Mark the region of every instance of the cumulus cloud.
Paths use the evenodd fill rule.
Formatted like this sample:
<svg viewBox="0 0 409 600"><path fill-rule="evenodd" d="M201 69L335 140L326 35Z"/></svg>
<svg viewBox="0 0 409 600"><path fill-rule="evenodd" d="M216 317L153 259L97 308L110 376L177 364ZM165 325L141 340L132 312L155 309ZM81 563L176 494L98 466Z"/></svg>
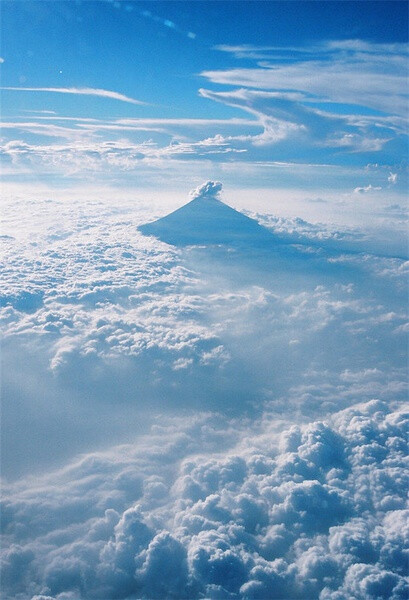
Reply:
<svg viewBox="0 0 409 600"><path fill-rule="evenodd" d="M382 189L382 187L378 186L372 186L370 183L369 185L361 187L356 187L353 192L356 194L363 194L371 192L378 191Z"/></svg>
<svg viewBox="0 0 409 600"><path fill-rule="evenodd" d="M93 454L36 482L20 483L5 489L3 517L8 543L3 549L4 591L14 597L84 598L195 598L204 597L220 598L404 598L408 590L405 578L405 551L406 523L404 470L407 420L401 409L391 409L381 402L371 401L334 414L328 421L289 427L278 433L272 416L265 414L261 425L226 437L224 421L204 416L187 425L177 421L136 445L120 446L102 454ZM220 453L222 437L229 447Z"/></svg>
<svg viewBox="0 0 409 600"><path fill-rule="evenodd" d="M47 433L48 447L52 444L59 461L71 452L85 451L109 437L113 443L122 434L138 430L152 407L168 410L201 408L237 412L258 408L272 400L278 411L289 407L298 418L310 418L352 403L357 396L365 400L375 396L388 400L404 394L405 367L401 347L405 324L405 264L401 259L347 253L357 236L354 232L313 225L299 219L280 219L267 214L256 217L272 231L278 248L264 255L200 247L185 252L138 233L138 226L153 219L152 209L131 199L113 203L109 193L104 201L97 196L84 204L82 195L75 200L11 198L4 205L4 270L0 309L5 364L3 384L7 400L3 407L3 419L11 424L4 434L8 473L18 472L28 455L33 465L48 458L49 450L39 442L34 424ZM207 197L220 192L220 183L208 182L194 192ZM20 409L19 434L9 435L18 405ZM101 416L98 428L88 428L93 409ZM19 377L17 356L24 356L26 378ZM31 410L40 385L43 401ZM60 439L59 418L66 422L64 439ZM31 217L23 222L16 216L23 212ZM155 218L170 210L162 205ZM340 355L339 346L349 349ZM87 404L80 400L86 392Z"/></svg>
<svg viewBox="0 0 409 600"><path fill-rule="evenodd" d="M153 598L405 598L404 552L406 419L403 406L406 389L406 361L402 350L406 313L405 260L347 251L350 242L363 233L264 214L257 218L272 231L276 243L269 253L212 248L179 249L139 234L137 226L170 211L167 203L153 209L149 202L104 193L84 200L85 191L74 197L54 193L41 198L11 195L4 202L4 233L5 263L1 313L4 342L3 458L9 462L4 475L17 480L4 483L2 562L4 597L67 600ZM222 183L210 180L193 191L193 197L219 197Z"/></svg>
<svg viewBox="0 0 409 600"><path fill-rule="evenodd" d="M222 183L212 181L208 181L190 191L189 195L191 199L201 198L205 199L206 198L212 198L219 199L222 188Z"/></svg>

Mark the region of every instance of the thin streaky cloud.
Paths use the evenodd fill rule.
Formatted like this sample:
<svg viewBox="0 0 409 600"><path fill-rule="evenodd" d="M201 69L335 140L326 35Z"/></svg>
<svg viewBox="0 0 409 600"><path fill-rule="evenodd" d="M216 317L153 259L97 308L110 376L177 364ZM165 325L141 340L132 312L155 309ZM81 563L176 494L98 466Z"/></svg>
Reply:
<svg viewBox="0 0 409 600"><path fill-rule="evenodd" d="M84 122L98 123L102 125L123 125L128 126L155 125L190 126L194 127L222 126L259 126L258 121L249 119L238 118L224 119L210 119L162 118L135 118L110 120L104 121L89 117L69 117L55 115L57 116L35 116L37 120L75 121Z"/></svg>
<svg viewBox="0 0 409 600"><path fill-rule="evenodd" d="M48 110L34 110L22 109L22 112L29 113L31 113L35 115L39 114L44 115L42 114L53 115L55 116L51 118L57 118L56 115L57 115L56 111ZM43 117L37 117L40 118L45 118ZM46 117L49 118L51 117Z"/></svg>
<svg viewBox="0 0 409 600"><path fill-rule="evenodd" d="M141 105L146 103L127 96L114 91L95 88L66 88L44 87L1 87L0 89L14 91L39 92L45 92L69 94L80 95L88 95L109 98L129 103Z"/></svg>
<svg viewBox="0 0 409 600"><path fill-rule="evenodd" d="M409 50L407 43L379 43L369 42L358 39L350 39L346 40L330 40L306 46L297 46L261 45L243 44L235 45L221 44L213 46L214 50L232 54L239 58L246 58L257 57L264 53L288 53L305 54L309 55L314 54L332 53L340 51L362 52L370 54L379 54L383 56L386 54L407 54Z"/></svg>

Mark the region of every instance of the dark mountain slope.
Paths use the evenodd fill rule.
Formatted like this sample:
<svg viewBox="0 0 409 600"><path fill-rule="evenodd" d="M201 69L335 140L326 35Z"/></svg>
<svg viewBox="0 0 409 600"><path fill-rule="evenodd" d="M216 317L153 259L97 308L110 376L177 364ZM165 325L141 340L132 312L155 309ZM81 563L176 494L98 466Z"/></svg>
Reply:
<svg viewBox="0 0 409 600"><path fill-rule="evenodd" d="M152 235L167 243L177 246L196 245L226 245L241 246L245 245L258 246L269 245L274 242L274 236L264 227L260 225L254 220L228 206L216 198L208 197L198 197L170 214L154 222L140 226L139 230L146 235Z"/></svg>

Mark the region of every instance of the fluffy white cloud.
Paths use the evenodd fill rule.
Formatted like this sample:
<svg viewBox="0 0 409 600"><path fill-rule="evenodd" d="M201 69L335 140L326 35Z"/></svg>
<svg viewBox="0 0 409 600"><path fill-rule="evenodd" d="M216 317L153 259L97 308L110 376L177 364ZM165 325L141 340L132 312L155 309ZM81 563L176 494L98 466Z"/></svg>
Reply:
<svg viewBox="0 0 409 600"><path fill-rule="evenodd" d="M203 198L214 198L218 199L220 195L222 188L222 184L219 182L208 181L199 186L190 192L190 199Z"/></svg>
<svg viewBox="0 0 409 600"><path fill-rule="evenodd" d="M404 474L407 419L401 409L392 410L377 400L336 413L329 420L286 429L277 435L276 424L266 413L260 426L225 436L226 421L204 416L189 424L175 420L138 444L114 448L102 454L93 454L38 481L32 480L5 487L3 527L7 544L3 546L4 592L14 597L49 596L63 600L71 593L78 598L195 598L204 596L230 598L404 598L408 588L405 582L405 539L407 535Z"/></svg>
<svg viewBox="0 0 409 600"><path fill-rule="evenodd" d="M353 192L357 194L365 194L371 192L375 192L381 190L382 188L378 186L372 186L370 183L369 185L362 187L356 187Z"/></svg>
<svg viewBox="0 0 409 600"><path fill-rule="evenodd" d="M404 591L405 439L407 427L401 403L405 396L406 364L403 348L406 304L404 260L346 251L360 232L260 214L276 242L269 252L244 252L234 247L177 249L140 234L137 226L167 212L166 206L152 207L133 198L57 198L11 197L4 201L4 277L2 317L6 366L4 370L3 444L8 476L20 472L26 475L4 485L2 562L5 597L68 600L114 598L404 598ZM219 195L222 184L209 181L196 189L194 195ZM27 462L35 474L27 476Z"/></svg>
<svg viewBox="0 0 409 600"><path fill-rule="evenodd" d="M115 204L110 200L74 201L11 199L4 207L4 279L1 314L5 354L4 383L7 398L2 415L12 428L17 405L22 415L18 434L7 438L5 453L10 459L21 455L23 446L31 441L24 454L34 458L40 447L33 420L42 428L52 427L56 452L69 452L71 435L76 435L75 451L86 450L88 441L100 430L104 436L127 428L128 437L151 405L168 409L200 407L242 411L245 405L258 406L273 399L278 411L290 403L296 414L313 416L345 406L359 398L381 397L386 400L404 394L404 361L401 346L405 330L405 261L344 251L360 237L354 230L330 229L300 220L258 215L262 223L270 227L277 243L276 251L259 255L226 249L192 249L184 252L138 233L137 226L152 219L152 210L131 200ZM129 408L126 419L120 411L113 420L109 411L115 399ZM90 431L87 422L96 406L100 414L101 427ZM204 184L200 193L219 193L221 184ZM59 440L58 420L68 417L64 440ZM32 406L39 385L43 400L33 415ZM22 356L25 362L25 377L17 375ZM87 405L79 400L86 389ZM28 216L23 222L16 216L22 212ZM71 403L74 394L80 404ZM339 347L349 349L340 355Z"/></svg>

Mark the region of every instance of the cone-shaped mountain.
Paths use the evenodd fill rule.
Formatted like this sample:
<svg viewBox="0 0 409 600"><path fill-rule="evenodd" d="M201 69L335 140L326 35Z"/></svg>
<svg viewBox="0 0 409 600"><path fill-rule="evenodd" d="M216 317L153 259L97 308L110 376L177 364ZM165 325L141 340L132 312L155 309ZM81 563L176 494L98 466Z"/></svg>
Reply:
<svg viewBox="0 0 409 600"><path fill-rule="evenodd" d="M140 226L139 230L146 235L152 235L169 244L177 246L196 245L217 245L221 244L236 245L248 245L257 246L270 244L274 241L274 237L269 231L254 220L235 210L214 197L198 197L168 215L153 222Z"/></svg>

